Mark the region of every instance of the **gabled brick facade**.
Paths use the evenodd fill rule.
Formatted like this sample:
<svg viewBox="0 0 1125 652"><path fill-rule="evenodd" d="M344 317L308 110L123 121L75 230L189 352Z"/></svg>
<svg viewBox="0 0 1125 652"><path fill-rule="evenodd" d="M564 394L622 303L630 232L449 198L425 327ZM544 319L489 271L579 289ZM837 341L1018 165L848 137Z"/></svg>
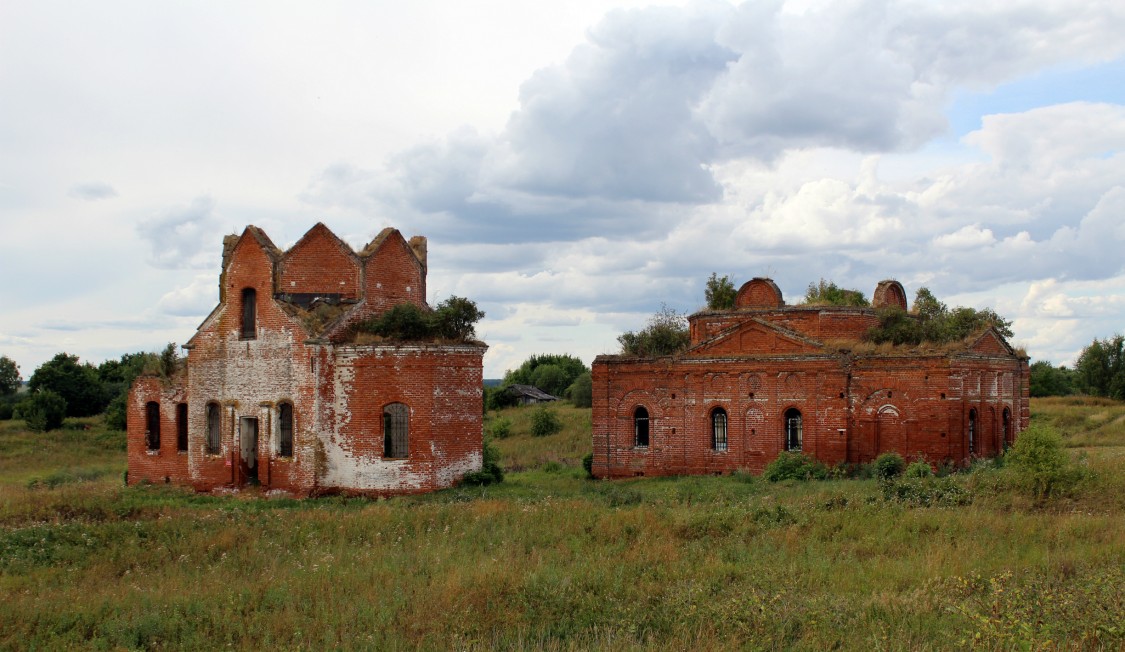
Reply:
<svg viewBox="0 0 1125 652"><path fill-rule="evenodd" d="M1028 425L1028 358L1018 353L991 327L960 346L923 348L856 346L868 329L879 324L876 308L890 304L906 309L905 293L899 282L883 281L874 292L874 307L785 306L779 288L770 279L753 279L740 288L733 311L703 311L689 317L691 347L679 355L656 358L602 355L593 363L593 474L598 477L724 473L739 469L760 472L784 450L799 450L827 464L869 462L882 452L898 452L906 458L963 463L975 456L995 456Z"/></svg>
<svg viewBox="0 0 1125 652"><path fill-rule="evenodd" d="M426 309L426 239L405 240L397 230L387 228L359 253L319 223L287 251L281 251L256 226L225 239L219 303L190 340L185 368L172 378L140 377L130 390L128 413L128 482L176 482L203 491L254 484L302 495L336 492L388 495L422 492L452 486L466 473L482 468L482 358L487 347L480 343L356 343L353 324L408 301Z"/></svg>

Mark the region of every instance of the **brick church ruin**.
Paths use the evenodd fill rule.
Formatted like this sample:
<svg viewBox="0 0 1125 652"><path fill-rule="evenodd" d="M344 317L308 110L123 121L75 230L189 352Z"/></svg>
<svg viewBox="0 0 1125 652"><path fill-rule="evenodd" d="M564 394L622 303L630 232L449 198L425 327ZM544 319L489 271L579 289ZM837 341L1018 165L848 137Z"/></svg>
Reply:
<svg viewBox="0 0 1125 652"><path fill-rule="evenodd" d="M1029 417L1029 372L1027 356L1015 351L995 328L987 328L961 343L933 348L863 344L864 333L880 324L876 310L887 305L907 309L905 290L896 280L879 283L870 308L807 305L787 306L773 280L758 278L741 286L732 311L702 311L689 316L690 348L677 355L649 358L620 355L600 355L593 363L593 474L598 477L724 473L739 469L760 472L783 451L799 451L827 464L869 462L883 452L897 452L905 458L962 463L973 457L997 455L1027 426Z"/></svg>
<svg viewBox="0 0 1125 652"><path fill-rule="evenodd" d="M142 376L131 387L128 409L128 482L180 483L202 491L253 484L303 495L337 492L389 495L423 492L454 485L465 473L480 470L482 463L482 359L487 346L475 341L391 342L356 334L355 325L405 302L429 312L426 301L427 243L423 236L405 240L397 230L387 228L358 253L319 223L286 251L279 250L263 231L253 226L224 240L219 303L184 347L188 352L185 366L169 378Z"/></svg>

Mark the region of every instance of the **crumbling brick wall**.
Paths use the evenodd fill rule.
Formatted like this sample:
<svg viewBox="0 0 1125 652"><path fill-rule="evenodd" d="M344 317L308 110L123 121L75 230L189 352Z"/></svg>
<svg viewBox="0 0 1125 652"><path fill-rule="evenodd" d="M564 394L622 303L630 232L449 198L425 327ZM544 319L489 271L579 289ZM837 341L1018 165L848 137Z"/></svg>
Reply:
<svg viewBox="0 0 1125 652"><path fill-rule="evenodd" d="M206 490L255 483L301 495L335 491L387 495L425 491L451 486L465 473L481 467L481 409L483 344L348 345L351 323L407 300L425 308L425 238L415 238L409 243L394 229L385 230L359 255L319 224L287 252L279 251L260 230L249 226L240 238L224 240L224 268L220 278L220 302L189 343L186 371L171 383L145 377L131 388L129 420L129 481L175 482ZM143 425L147 403L187 404L188 450L166 455L164 440L157 453L146 449ZM410 406L409 456L400 460L383 460L383 408L394 401ZM341 317L314 333L286 299L286 295L336 295L352 301L343 305ZM282 406L292 406L292 454L284 454L280 446ZM218 407L219 449L209 450L208 404ZM254 291L253 329L246 332L243 303L247 288Z"/></svg>
<svg viewBox="0 0 1125 652"><path fill-rule="evenodd" d="M801 452L828 464L869 462L883 452L895 451L907 458L963 463L973 456L995 456L1028 425L1028 359L1013 352L993 330L985 333L969 348L944 352L899 351L859 353L830 346L826 342L858 338L879 321L873 309L824 307L776 307L781 297L772 281L753 279L738 293L744 306L733 311L702 312L690 318L693 347L681 355L653 359L600 355L593 363L593 473L599 477L724 473L739 469L760 472L786 448L786 413L798 410L802 427ZM716 450L712 440L712 413L717 407L726 412L726 450ZM903 307L901 286L892 281L880 284L881 300ZM637 446L635 417L638 406L647 410L648 445Z"/></svg>

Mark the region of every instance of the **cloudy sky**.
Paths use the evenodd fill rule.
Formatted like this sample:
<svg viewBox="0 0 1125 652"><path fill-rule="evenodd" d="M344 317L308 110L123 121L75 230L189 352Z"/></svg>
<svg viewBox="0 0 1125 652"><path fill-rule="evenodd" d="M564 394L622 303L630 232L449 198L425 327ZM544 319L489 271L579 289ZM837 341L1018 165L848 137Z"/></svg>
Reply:
<svg viewBox="0 0 1125 652"><path fill-rule="evenodd" d="M870 293L880 279L895 278L912 294L924 285L950 305L991 306L1014 321L1015 341L1036 358L1069 364L1086 343L1125 330L1125 10L1121 1L706 1L672 5L594 0L551 3L522 0L375 2L69 2L17 0L0 6L0 353L16 359L25 377L60 350L93 362L188 339L216 302L222 236L256 223L284 248L321 220L358 249L386 225L430 238L429 300L468 295L488 313L477 332L490 344L484 375L495 378L534 352L572 353L584 359L616 351L619 332L639 328L664 303L686 313L701 308L707 275L772 276L792 303L819 277Z"/></svg>

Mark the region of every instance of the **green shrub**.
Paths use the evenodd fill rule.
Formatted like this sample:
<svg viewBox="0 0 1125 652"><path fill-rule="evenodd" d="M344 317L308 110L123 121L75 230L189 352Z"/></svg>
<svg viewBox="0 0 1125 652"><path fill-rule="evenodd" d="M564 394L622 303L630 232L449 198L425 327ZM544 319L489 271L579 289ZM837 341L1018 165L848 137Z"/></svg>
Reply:
<svg viewBox="0 0 1125 652"><path fill-rule="evenodd" d="M585 372L577 377L571 385L566 390L566 397L569 398L576 407L585 407L587 408L592 406L592 380L590 372Z"/></svg>
<svg viewBox="0 0 1125 652"><path fill-rule="evenodd" d="M531 435L538 437L542 437L551 435L561 431L564 426L556 413L545 406L540 406L532 413L531 422Z"/></svg>
<svg viewBox="0 0 1125 652"><path fill-rule="evenodd" d="M949 506L958 506L972 504L972 493L951 477L943 478L913 478L880 480L884 500L899 502L916 507Z"/></svg>
<svg viewBox="0 0 1125 652"><path fill-rule="evenodd" d="M503 470L499 463L501 455L499 451L488 437L483 440L482 463L482 470L466 474L461 481L461 485L482 486L503 482L504 476Z"/></svg>
<svg viewBox="0 0 1125 652"><path fill-rule="evenodd" d="M126 409L127 405L128 392L126 391L116 396L108 405L105 412L105 422L107 427L114 430L125 431L127 427Z"/></svg>
<svg viewBox="0 0 1125 652"><path fill-rule="evenodd" d="M841 288L834 283L821 278L819 283L810 283L806 292L804 303L810 305L828 305L864 307L869 305L867 298L859 290L849 290Z"/></svg>
<svg viewBox="0 0 1125 652"><path fill-rule="evenodd" d="M829 474L828 468L822 463L808 457L802 453L790 452L782 452L777 459L767 465L762 476L767 480L773 482L789 479L800 480L822 480L827 478Z"/></svg>
<svg viewBox="0 0 1125 652"><path fill-rule="evenodd" d="M932 477L934 474L930 464L923 459L919 459L909 464L906 468L904 474L908 478L925 478Z"/></svg>
<svg viewBox="0 0 1125 652"><path fill-rule="evenodd" d="M479 310L475 302L466 298L451 296L439 304L433 314L432 319L433 328L438 335L446 339L468 341L475 338L475 324L485 316L485 312Z"/></svg>
<svg viewBox="0 0 1125 652"><path fill-rule="evenodd" d="M593 458L593 452L586 454L583 458L582 465L586 473L589 478L593 478L592 468Z"/></svg>
<svg viewBox="0 0 1125 652"><path fill-rule="evenodd" d="M882 479L888 479L900 476L905 469L906 465L902 456L894 452L889 452L881 454L877 457L874 463L874 472L876 477Z"/></svg>
<svg viewBox="0 0 1125 652"><path fill-rule="evenodd" d="M649 357L672 355L690 346L690 333L686 316L680 314L667 306L663 307L651 318L645 328L638 332L628 331L618 337L618 341L621 345L621 352L626 355Z"/></svg>
<svg viewBox="0 0 1125 652"><path fill-rule="evenodd" d="M14 410L14 415L18 418L25 419L28 429L36 432L43 432L53 430L61 427L67 410L67 404L64 398L52 390L43 389L36 391L28 398L19 403Z"/></svg>
<svg viewBox="0 0 1125 652"><path fill-rule="evenodd" d="M432 336L433 328L429 315L416 305L412 303L403 303L395 306L381 315L372 318L360 325L361 329L383 337L399 340L417 340L426 339Z"/></svg>
<svg viewBox="0 0 1125 652"><path fill-rule="evenodd" d="M497 417L490 425L489 431L492 438L497 439L504 439L510 436L511 432L511 420L505 417Z"/></svg>
<svg viewBox="0 0 1125 652"><path fill-rule="evenodd" d="M1009 453L1009 473L1018 487L1026 491L1039 500L1066 493L1074 489L1084 475L1083 470L1071 463L1063 445L1062 439L1056 430L1049 426L1040 424L1032 424L1028 429L1021 433Z"/></svg>
<svg viewBox="0 0 1125 652"><path fill-rule="evenodd" d="M412 303L399 304L380 315L371 317L358 325L357 329L394 340L405 341L418 341L439 338L461 341L471 341L475 336L475 323L484 317L485 313L479 310L473 300L452 296L439 304L436 310L426 310Z"/></svg>
<svg viewBox="0 0 1125 652"><path fill-rule="evenodd" d="M0 420L8 420L12 418L13 414L13 406L5 401L4 403L0 403Z"/></svg>

